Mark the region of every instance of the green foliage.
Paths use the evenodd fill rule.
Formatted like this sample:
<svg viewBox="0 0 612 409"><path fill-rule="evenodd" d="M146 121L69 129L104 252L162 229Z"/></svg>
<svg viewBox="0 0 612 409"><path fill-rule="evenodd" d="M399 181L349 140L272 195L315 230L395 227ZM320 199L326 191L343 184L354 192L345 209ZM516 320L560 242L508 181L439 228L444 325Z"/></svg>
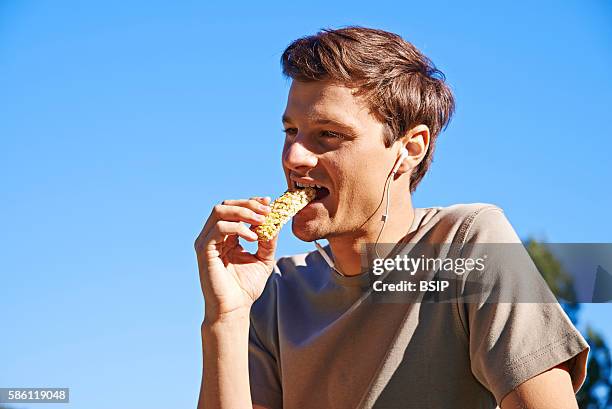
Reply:
<svg viewBox="0 0 612 409"><path fill-rule="evenodd" d="M555 295L563 300L567 302L576 302L576 297L572 276L565 271L559 262L544 244L538 242L530 238L525 244L530 255L536 266Z"/></svg>
<svg viewBox="0 0 612 409"><path fill-rule="evenodd" d="M612 408L612 375L611 370L612 366L610 350L603 338L592 327L587 327L586 334L583 334L590 347L590 351L587 366L587 376L585 382L576 396L580 409L601 409ZM536 266L549 286L572 321L576 326L580 304L576 302L576 295L572 276L568 274L546 245L529 238L524 244Z"/></svg>

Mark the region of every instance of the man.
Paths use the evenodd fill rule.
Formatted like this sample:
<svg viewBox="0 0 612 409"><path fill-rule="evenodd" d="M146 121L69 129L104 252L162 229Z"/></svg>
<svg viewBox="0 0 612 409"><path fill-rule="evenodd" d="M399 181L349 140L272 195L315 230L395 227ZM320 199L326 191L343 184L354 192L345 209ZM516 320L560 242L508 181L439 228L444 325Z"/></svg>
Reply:
<svg viewBox="0 0 612 409"><path fill-rule="evenodd" d="M442 208L412 208L411 195L432 162L435 141L454 111L454 99L441 74L416 48L393 33L359 27L350 27L326 31L294 41L282 55L283 72L293 80L283 118L286 137L281 159L289 190L302 185L317 185L317 199L295 215L292 222L293 235L306 242L327 238L329 246L310 253L274 260L277 239L259 242L256 254L246 253L237 240L257 241L257 236L245 224L260 225L269 211L270 198L226 200L214 208L195 244L206 309L202 330L204 364L199 408L496 408L577 408L574 394L584 382L588 346L557 303L520 303L523 289L502 261L486 275L498 287L510 287L511 302L495 297L484 303L373 302L372 275L362 261L363 247L374 243L435 244L521 243L499 207L484 204L458 205Z"/></svg>

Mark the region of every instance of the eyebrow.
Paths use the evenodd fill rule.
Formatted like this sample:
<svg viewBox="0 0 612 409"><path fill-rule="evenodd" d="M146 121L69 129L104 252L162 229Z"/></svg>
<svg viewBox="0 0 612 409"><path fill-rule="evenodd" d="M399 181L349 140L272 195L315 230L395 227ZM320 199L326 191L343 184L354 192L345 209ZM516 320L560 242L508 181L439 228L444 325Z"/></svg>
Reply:
<svg viewBox="0 0 612 409"><path fill-rule="evenodd" d="M356 131L352 126L342 122L333 119L325 118L315 118L311 121L315 124L322 125L333 125L344 129L349 131L355 135ZM282 122L284 123L289 122L293 122L289 116L282 114Z"/></svg>

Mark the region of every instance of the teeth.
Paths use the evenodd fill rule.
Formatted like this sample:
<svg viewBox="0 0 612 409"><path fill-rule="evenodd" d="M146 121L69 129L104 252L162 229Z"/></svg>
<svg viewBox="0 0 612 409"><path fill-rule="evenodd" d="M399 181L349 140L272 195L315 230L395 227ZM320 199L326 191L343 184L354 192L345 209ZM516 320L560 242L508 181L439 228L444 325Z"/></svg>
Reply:
<svg viewBox="0 0 612 409"><path fill-rule="evenodd" d="M321 188L321 186L316 184L308 184L297 182L295 182L296 186L301 188L308 187L312 187Z"/></svg>

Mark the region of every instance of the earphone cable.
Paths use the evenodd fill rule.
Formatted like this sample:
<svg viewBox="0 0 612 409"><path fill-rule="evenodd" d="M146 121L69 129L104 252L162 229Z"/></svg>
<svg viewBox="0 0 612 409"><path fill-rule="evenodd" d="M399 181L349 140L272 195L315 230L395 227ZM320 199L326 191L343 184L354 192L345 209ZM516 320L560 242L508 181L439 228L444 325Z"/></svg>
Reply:
<svg viewBox="0 0 612 409"><path fill-rule="evenodd" d="M385 186L386 196L386 202L385 211L381 219L383 221L383 225L381 227L374 245L375 255L376 253L377 258L381 258L377 250L377 245L385 226L388 217L389 205L389 198L390 186L392 178L395 174L395 172L392 172L387 179Z"/></svg>

